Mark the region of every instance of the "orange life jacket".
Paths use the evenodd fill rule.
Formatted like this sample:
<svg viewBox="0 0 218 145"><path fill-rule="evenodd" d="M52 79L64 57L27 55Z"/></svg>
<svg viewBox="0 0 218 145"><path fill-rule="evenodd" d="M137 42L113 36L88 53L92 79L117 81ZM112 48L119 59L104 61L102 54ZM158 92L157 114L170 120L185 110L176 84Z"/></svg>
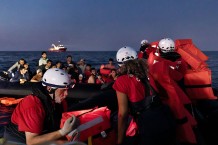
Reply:
<svg viewBox="0 0 218 145"><path fill-rule="evenodd" d="M23 98L15 99L16 98L6 97L2 97L4 98L0 98L0 103L6 105L4 106L9 106L14 105L19 103Z"/></svg>
<svg viewBox="0 0 218 145"><path fill-rule="evenodd" d="M208 60L208 57L193 44L191 39L180 39L182 40L177 40L175 41L176 45L176 50L182 57L187 63L189 66L189 68L184 76L184 80L185 90L188 95L191 99L217 99L213 92L212 87L211 71L205 61Z"/></svg>
<svg viewBox="0 0 218 145"><path fill-rule="evenodd" d="M200 70L205 67L207 67L207 63L206 65L205 61L208 60L208 57L193 44L191 39L183 39L181 40L176 40L175 42L176 46L176 50L189 65L190 65L192 69L196 70Z"/></svg>
<svg viewBox="0 0 218 145"><path fill-rule="evenodd" d="M100 66L100 73L103 75L109 75L111 73L111 69L105 68L103 64Z"/></svg>
<svg viewBox="0 0 218 145"><path fill-rule="evenodd" d="M80 125L77 128L78 134L79 132L78 140L81 141L86 141L88 138L89 137L96 135L110 128L111 127L110 120L110 113L111 111L106 107L100 107L102 108L97 108L85 110L78 111L68 112L63 113L62 116L60 127L62 128L64 124L65 121L70 117L72 117L72 115L75 115L79 120ZM66 136L68 140L72 140L72 137L73 131L67 135Z"/></svg>

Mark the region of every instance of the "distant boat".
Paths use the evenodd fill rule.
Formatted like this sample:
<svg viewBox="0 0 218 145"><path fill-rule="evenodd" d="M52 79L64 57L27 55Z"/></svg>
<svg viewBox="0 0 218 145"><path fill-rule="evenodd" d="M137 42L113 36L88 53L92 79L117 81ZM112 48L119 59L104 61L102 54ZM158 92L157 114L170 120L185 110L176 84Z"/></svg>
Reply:
<svg viewBox="0 0 218 145"><path fill-rule="evenodd" d="M64 52L68 49L62 44L57 44L59 45L52 44L53 47L48 50L51 52Z"/></svg>

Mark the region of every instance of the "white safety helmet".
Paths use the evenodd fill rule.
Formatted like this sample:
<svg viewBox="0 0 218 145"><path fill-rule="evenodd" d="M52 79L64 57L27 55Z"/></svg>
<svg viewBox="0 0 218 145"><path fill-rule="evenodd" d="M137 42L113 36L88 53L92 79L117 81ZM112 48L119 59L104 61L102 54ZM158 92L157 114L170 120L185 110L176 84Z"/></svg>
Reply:
<svg viewBox="0 0 218 145"><path fill-rule="evenodd" d="M62 88L68 88L71 83L70 77L69 76L64 70L56 68L50 68L52 69L48 69L43 76L42 81L42 85L45 86L49 86L53 88L53 89Z"/></svg>
<svg viewBox="0 0 218 145"><path fill-rule="evenodd" d="M138 58L137 53L134 49L128 46L126 46L121 48L117 51L116 58L119 66L121 66L123 63L124 62L128 60L138 59L136 58Z"/></svg>
<svg viewBox="0 0 218 145"><path fill-rule="evenodd" d="M165 39L161 39L159 42L158 46L160 50L164 53L171 52L175 51L175 44L173 40L169 38L163 38Z"/></svg>
<svg viewBox="0 0 218 145"><path fill-rule="evenodd" d="M144 45L148 43L148 40L144 39L146 40L142 40L141 43L141 45Z"/></svg>

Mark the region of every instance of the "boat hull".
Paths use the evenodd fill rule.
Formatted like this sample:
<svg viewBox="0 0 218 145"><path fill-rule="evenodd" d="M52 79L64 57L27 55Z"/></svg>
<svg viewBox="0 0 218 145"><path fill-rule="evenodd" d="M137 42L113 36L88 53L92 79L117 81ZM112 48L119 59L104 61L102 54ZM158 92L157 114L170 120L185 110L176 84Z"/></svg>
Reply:
<svg viewBox="0 0 218 145"><path fill-rule="evenodd" d="M36 86L34 85L38 85L41 83L38 83L28 82L22 85L18 83L14 83L5 81L0 81L0 97L8 97L21 98L32 93L32 87ZM77 84L73 87L75 88L70 88L68 92L68 98L77 99L85 99L90 97L95 96L101 93L101 85L95 84Z"/></svg>
<svg viewBox="0 0 218 145"><path fill-rule="evenodd" d="M62 48L60 49L49 49L49 52L66 52L67 48Z"/></svg>

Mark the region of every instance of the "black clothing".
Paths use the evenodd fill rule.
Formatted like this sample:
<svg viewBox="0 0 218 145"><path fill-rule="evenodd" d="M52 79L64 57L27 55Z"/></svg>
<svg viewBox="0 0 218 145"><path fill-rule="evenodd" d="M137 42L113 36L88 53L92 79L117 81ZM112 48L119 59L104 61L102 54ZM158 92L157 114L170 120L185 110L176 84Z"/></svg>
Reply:
<svg viewBox="0 0 218 145"><path fill-rule="evenodd" d="M88 98L78 102L78 103L70 105L71 103L68 106L68 111L74 111L78 110L89 109L98 106L98 107L102 107L107 106L112 112L117 111L118 107L117 99L115 90L112 88L113 82L109 82L111 83L106 83L102 85L99 91L96 95L88 97ZM68 103L70 101L69 99Z"/></svg>
<svg viewBox="0 0 218 145"><path fill-rule="evenodd" d="M178 59L182 57L181 56L179 53L175 52L170 52L164 53L160 51L160 57L161 57L174 62Z"/></svg>

